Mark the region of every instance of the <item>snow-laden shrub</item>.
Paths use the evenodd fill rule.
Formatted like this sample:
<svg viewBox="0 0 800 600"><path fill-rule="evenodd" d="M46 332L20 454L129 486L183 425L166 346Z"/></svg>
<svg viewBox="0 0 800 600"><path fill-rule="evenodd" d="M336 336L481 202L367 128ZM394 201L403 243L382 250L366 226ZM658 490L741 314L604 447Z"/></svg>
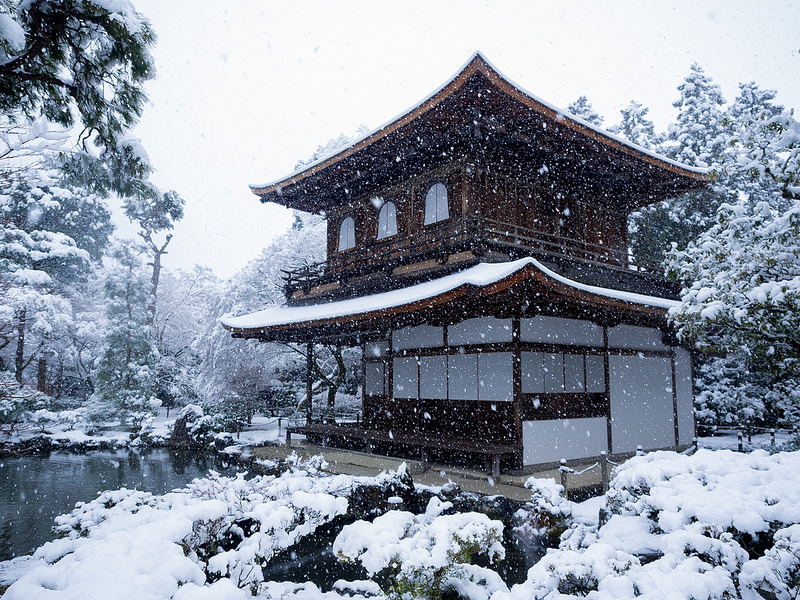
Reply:
<svg viewBox="0 0 800 600"><path fill-rule="evenodd" d="M30 421L33 412L47 408L51 400L48 396L31 388L22 387L10 372L0 372L0 432L12 433L15 427Z"/></svg>
<svg viewBox="0 0 800 600"><path fill-rule="evenodd" d="M498 594L492 600L531 600L557 597L561 599L589 597L622 599L644 597L694 600L736 598L793 598L800 594L800 532L795 524L800 523L800 454L757 451L747 455L733 452L701 450L691 457L669 452L659 452L633 458L617 469L606 499L611 518L600 528L576 524L563 534L559 548L551 551L529 571L526 582L513 587L508 595Z"/></svg>
<svg viewBox="0 0 800 600"><path fill-rule="evenodd" d="M565 498L563 485L558 484L553 478L537 478L531 477L524 484L531 492L529 524L541 535L559 535L568 527L574 504Z"/></svg>
<svg viewBox="0 0 800 600"><path fill-rule="evenodd" d="M213 578L224 577L232 579L239 587L250 586L255 590L263 578L261 569L277 552L291 547L303 537L312 533L320 526L347 511L347 499L320 490L313 477L299 476L296 471L280 477L269 477L246 480L241 473L235 478L222 477L212 471L208 478L195 481L187 487L192 497L220 499L228 506L233 519L226 522L224 527L212 521L193 531L193 545L187 541L187 548L198 555L200 560L207 563L207 571ZM220 545L223 534L229 536L235 543L228 544L229 548Z"/></svg>
<svg viewBox="0 0 800 600"><path fill-rule="evenodd" d="M333 549L340 560L361 563L371 576L388 569L390 574L391 589L386 591L395 599L421 598L439 599L444 591L450 591L466 598L487 599L495 592L508 590L497 573L489 569L472 564L473 558L482 554L492 563L505 557L502 541L503 524L479 513L442 514L453 505L434 497L430 501L424 514L418 515L404 511L390 511L371 522L361 521L345 526L334 542Z"/></svg>
<svg viewBox="0 0 800 600"><path fill-rule="evenodd" d="M744 565L740 577L741 593L743 600L760 600L764 598L773 598L782 600L796 598L800 595L800 525L796 524L780 530L774 536L775 544L763 556Z"/></svg>
<svg viewBox="0 0 800 600"><path fill-rule="evenodd" d="M6 592L5 598L18 600L36 597L101 598L118 597L119 585L125 585L125 598L245 598L246 590L254 594L261 592L262 567L278 552L289 548L347 510L347 500L342 494L354 486L354 478L343 476L321 476L316 460L306 469L305 463L297 460L291 469L280 476L245 478L242 474L230 479L211 471L208 477L194 480L188 487L162 496L126 489L103 492L93 502L79 503L72 512L57 519L57 530L63 537L36 550L35 559L44 563L22 577Z"/></svg>
<svg viewBox="0 0 800 600"><path fill-rule="evenodd" d="M203 408L194 404L188 404L182 408L173 426L171 435L173 443L184 445L206 448L213 443L220 433L231 430L233 425L227 417L220 413L206 414Z"/></svg>

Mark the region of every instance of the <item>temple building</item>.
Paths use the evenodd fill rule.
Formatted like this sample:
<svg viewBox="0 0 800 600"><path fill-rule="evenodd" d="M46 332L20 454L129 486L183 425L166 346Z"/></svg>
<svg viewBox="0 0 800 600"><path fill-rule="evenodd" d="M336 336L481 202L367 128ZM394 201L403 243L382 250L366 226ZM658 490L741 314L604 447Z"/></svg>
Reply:
<svg viewBox="0 0 800 600"><path fill-rule="evenodd" d="M686 167L624 141L546 103L514 85L477 53L456 76L411 110L345 148L271 184L251 188L264 201L327 216L327 261L317 270L298 271L287 278L287 305L222 321L235 337L309 344L321 341L363 348L363 419L357 423L309 422L290 431L329 443L372 452L457 462L484 461L491 472L585 460L601 453L622 457L642 449L682 449L690 446L695 433L690 351L679 346L668 325L667 311L677 303L677 290L656 268L631 262L626 224L630 212L708 185L705 171Z"/></svg>

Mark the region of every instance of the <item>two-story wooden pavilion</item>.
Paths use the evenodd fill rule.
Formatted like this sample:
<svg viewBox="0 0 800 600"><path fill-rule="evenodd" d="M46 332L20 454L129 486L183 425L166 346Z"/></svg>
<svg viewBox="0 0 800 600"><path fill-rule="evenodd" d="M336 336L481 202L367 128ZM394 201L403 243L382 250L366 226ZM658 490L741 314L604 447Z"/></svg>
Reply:
<svg viewBox="0 0 800 600"><path fill-rule="evenodd" d="M273 183L251 188L264 201L328 216L327 262L317 271L292 274L287 280L287 305L223 321L234 336L311 344L322 340L363 347L363 422L353 426L310 422L297 431L329 441L382 453L422 452L446 461L486 458L494 471L594 457L604 451L617 456L644 449L689 447L695 432L690 354L671 337L665 314L677 302L676 290L656 272L630 263L626 221L631 211L705 186L707 174L670 161L623 141L549 105L512 84L477 54L450 82L408 112L337 153Z"/></svg>

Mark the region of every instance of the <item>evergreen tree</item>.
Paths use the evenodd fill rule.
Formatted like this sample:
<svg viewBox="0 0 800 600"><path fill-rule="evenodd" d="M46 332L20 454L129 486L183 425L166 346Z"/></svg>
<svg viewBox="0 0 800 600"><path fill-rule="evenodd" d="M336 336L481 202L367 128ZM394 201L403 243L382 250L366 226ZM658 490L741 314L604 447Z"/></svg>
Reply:
<svg viewBox="0 0 800 600"><path fill-rule="evenodd" d="M663 155L690 166L709 167L721 172L730 135L722 109L724 101L719 88L698 64L693 64L690 73L678 87L680 98L672 104L679 110L676 122L670 126L666 141L657 149ZM633 262L642 265L662 265L667 251L674 245L679 249L683 249L714 224L717 208L725 201L736 202L736 192L719 180L708 189L692 192L670 201L655 204L632 214L629 221L629 237Z"/></svg>
<svg viewBox="0 0 800 600"><path fill-rule="evenodd" d="M629 141L646 149L652 149L661 141L659 136L655 133L654 123L645 116L650 110L637 102L631 101L629 105L620 111L622 118L620 124L612 128L611 131L622 136Z"/></svg>
<svg viewBox="0 0 800 600"><path fill-rule="evenodd" d="M143 240L151 259L150 264L152 268L150 296L148 302L148 309L150 316L150 325L154 323L157 307L157 296L162 266L162 258L173 235L167 233L163 241L158 241L153 237L166 230L170 230L174 227L174 223L183 217L184 200L175 192L156 193L128 197L125 201L125 212L129 219L141 227L139 235Z"/></svg>
<svg viewBox="0 0 800 600"><path fill-rule="evenodd" d="M772 103L776 93L770 90L760 90L755 83L740 84L740 93L728 112L732 132L730 170L735 176L738 186L751 197L751 201L765 200L777 208L788 208L793 200L800 199L800 123L794 119L793 111Z"/></svg>
<svg viewBox="0 0 800 600"><path fill-rule="evenodd" d="M596 126L602 126L604 120L602 116L595 111L585 95L582 95L574 102L567 106L567 110L572 114Z"/></svg>
<svg viewBox="0 0 800 600"><path fill-rule="evenodd" d="M129 421L137 429L159 404L156 398L156 370L158 354L154 345L147 307L149 294L149 287L140 262L141 248L130 242L123 242L116 247L112 254L114 264L107 276L105 284L106 326L103 351L98 363L96 373L96 391L92 398L91 408L95 415L105 417L115 414Z"/></svg>
<svg viewBox="0 0 800 600"><path fill-rule="evenodd" d="M722 107L725 102L720 89L698 64L694 63L691 67L691 72L678 87L680 98L672 104L679 110L676 122L669 128L668 141L663 150L666 155L679 162L692 166L715 168L719 165L726 146L725 125Z"/></svg>
<svg viewBox="0 0 800 600"><path fill-rule="evenodd" d="M15 342L14 363L15 376L22 382L23 371L34 361L56 356L62 362L67 352L66 342L77 328L71 304L73 299L87 279L91 263L100 260L113 228L108 210L102 198L65 180L58 158L67 137L63 131L53 130L43 121L23 123L6 116L0 119L0 281L0 351ZM40 363L39 380L44 385L46 373Z"/></svg>
<svg viewBox="0 0 800 600"><path fill-rule="evenodd" d="M95 134L98 147L113 152L124 132L137 121L145 101L142 85L155 74L150 48L156 39L149 24L127 0L118 0L112 3L98 0L2 0L0 7L3 25L0 29L0 108L7 114L20 112L30 117L42 115L50 121L70 128L78 119L85 129L84 139Z"/></svg>
<svg viewBox="0 0 800 600"><path fill-rule="evenodd" d="M745 365L751 376L741 377L724 401L731 405L742 402L732 397L740 393L752 402L758 399L751 395L756 388L768 391L762 399L764 407L753 412L781 413L784 421L795 425L800 417L800 286L800 201L781 214L764 201L754 205L744 200L735 205L724 204L718 209L717 224L684 251L673 250L669 258L670 269L679 280L693 282L686 291L681 308L670 313L681 339L692 342L701 350L711 354L725 354ZM713 378L707 388L713 391Z"/></svg>

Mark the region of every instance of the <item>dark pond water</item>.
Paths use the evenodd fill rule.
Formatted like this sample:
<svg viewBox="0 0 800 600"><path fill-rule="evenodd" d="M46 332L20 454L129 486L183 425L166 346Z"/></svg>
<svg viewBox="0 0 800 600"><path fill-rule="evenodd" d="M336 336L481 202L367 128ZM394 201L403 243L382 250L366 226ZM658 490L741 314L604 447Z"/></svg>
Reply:
<svg viewBox="0 0 800 600"><path fill-rule="evenodd" d="M53 538L51 531L56 516L70 512L78 501L93 501L99 491L124 487L162 494L185 485L195 478L204 476L211 469L219 469L212 458L196 451L156 449L142 452L120 451L97 451L84 454L54 453L44 457L17 457L0 459L0 561L27 554Z"/></svg>

